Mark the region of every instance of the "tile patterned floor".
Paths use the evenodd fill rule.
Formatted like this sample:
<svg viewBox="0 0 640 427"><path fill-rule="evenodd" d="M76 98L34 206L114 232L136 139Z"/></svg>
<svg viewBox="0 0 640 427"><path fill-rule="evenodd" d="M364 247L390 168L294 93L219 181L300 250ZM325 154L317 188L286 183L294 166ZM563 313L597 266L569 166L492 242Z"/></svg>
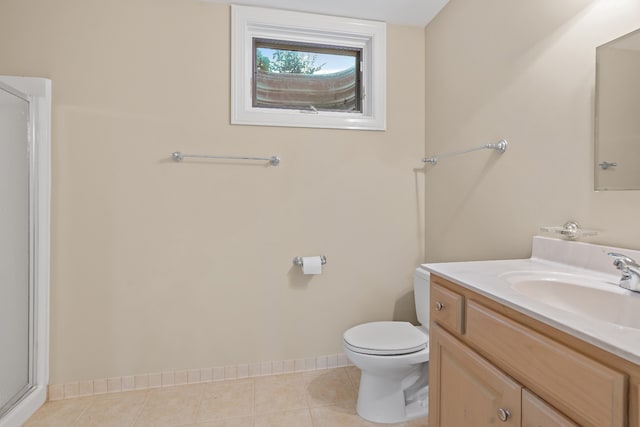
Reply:
<svg viewBox="0 0 640 427"><path fill-rule="evenodd" d="M183 427L358 427L364 426L379 427L385 424L370 423L358 417L355 409L359 379L359 370L354 367L218 382L101 395L89 397L48 402L31 417L24 427L162 427L166 426ZM427 427L426 418L406 423L390 424L395 427Z"/></svg>

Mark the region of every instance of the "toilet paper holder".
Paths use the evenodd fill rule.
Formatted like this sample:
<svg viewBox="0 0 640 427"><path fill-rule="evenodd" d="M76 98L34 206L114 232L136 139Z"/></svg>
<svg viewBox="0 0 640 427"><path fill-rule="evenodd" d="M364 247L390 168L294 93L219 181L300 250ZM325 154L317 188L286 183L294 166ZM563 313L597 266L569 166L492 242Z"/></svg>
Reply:
<svg viewBox="0 0 640 427"><path fill-rule="evenodd" d="M296 256L293 260L293 264L297 266L302 267L303 265L303 258L299 256ZM325 265L327 262L326 256L322 255L320 255L321 263L321 265Z"/></svg>

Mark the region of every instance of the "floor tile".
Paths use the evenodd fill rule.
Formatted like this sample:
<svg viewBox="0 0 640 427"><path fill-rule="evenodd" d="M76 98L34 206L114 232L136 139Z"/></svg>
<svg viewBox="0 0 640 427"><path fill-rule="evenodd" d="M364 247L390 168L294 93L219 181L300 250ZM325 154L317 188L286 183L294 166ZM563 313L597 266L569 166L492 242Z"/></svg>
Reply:
<svg viewBox="0 0 640 427"><path fill-rule="evenodd" d="M389 425L371 423L359 417L356 412L357 390L360 377L360 369L353 367L340 368L228 381L108 394L50 402L42 406L24 427L129 427L133 426L210 427L419 427L427 427L427 418Z"/></svg>
<svg viewBox="0 0 640 427"><path fill-rule="evenodd" d="M64 400L48 402L43 405L27 422L23 427L70 427L79 418L90 405L89 399L70 399Z"/></svg>
<svg viewBox="0 0 640 427"><path fill-rule="evenodd" d="M235 418L213 421L212 422L198 423L194 424L193 427L253 427L253 417L238 417L240 418Z"/></svg>
<svg viewBox="0 0 640 427"><path fill-rule="evenodd" d="M356 412L355 405L349 404L339 404L341 405L328 406L315 408L311 408L311 411L314 427L380 427L381 424L369 422L359 417Z"/></svg>
<svg viewBox="0 0 640 427"><path fill-rule="evenodd" d="M201 398L204 385L186 385L153 390L149 392L146 402L135 424L136 427L145 426L161 427L168 426L191 425L195 420L195 414Z"/></svg>
<svg viewBox="0 0 640 427"><path fill-rule="evenodd" d="M140 412L145 403L147 396L147 392L141 393L120 393L101 396L90 399L90 404L73 426L79 427L114 427L131 426Z"/></svg>
<svg viewBox="0 0 640 427"><path fill-rule="evenodd" d="M281 412L291 410L308 408L305 383L302 374L290 374L267 377L255 378L255 414L260 414L274 412Z"/></svg>
<svg viewBox="0 0 640 427"><path fill-rule="evenodd" d="M301 409L299 410L256 415L254 421L254 427L313 427L312 418L308 409Z"/></svg>
<svg viewBox="0 0 640 427"><path fill-rule="evenodd" d="M393 424L389 424L389 427L428 427L428 421L427 417L422 417L424 418L421 418L410 421L403 423Z"/></svg>
<svg viewBox="0 0 640 427"><path fill-rule="evenodd" d="M196 422L211 421L221 419L239 417L249 415L253 415L254 401L254 380L237 380L224 382L206 384L203 393L200 405L196 418Z"/></svg>
<svg viewBox="0 0 640 427"><path fill-rule="evenodd" d="M361 372L360 369L354 366L350 366L346 368L345 369L349 377L356 389L357 390L359 389Z"/></svg>
<svg viewBox="0 0 640 427"><path fill-rule="evenodd" d="M305 381L309 407L328 406L344 402L350 402L354 404L357 400L357 390L351 381L345 368L322 371L315 371L303 374Z"/></svg>

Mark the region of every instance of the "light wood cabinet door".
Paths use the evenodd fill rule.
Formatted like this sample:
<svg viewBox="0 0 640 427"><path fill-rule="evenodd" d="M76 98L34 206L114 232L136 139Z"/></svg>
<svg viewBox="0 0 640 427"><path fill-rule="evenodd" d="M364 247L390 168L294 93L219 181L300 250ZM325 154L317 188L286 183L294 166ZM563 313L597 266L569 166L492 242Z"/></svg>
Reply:
<svg viewBox="0 0 640 427"><path fill-rule="evenodd" d="M488 426L521 427L521 386L496 368L472 350L437 325L431 324L430 357L431 382L429 427L483 427Z"/></svg>
<svg viewBox="0 0 640 427"><path fill-rule="evenodd" d="M466 320L466 329L465 340L488 359L522 384L534 391L536 394L585 427L624 427L626 423L626 376L596 361L591 358L498 313L468 298L465 312Z"/></svg>
<svg viewBox="0 0 640 427"><path fill-rule="evenodd" d="M580 427L577 425L554 408L526 389L522 390L522 427Z"/></svg>

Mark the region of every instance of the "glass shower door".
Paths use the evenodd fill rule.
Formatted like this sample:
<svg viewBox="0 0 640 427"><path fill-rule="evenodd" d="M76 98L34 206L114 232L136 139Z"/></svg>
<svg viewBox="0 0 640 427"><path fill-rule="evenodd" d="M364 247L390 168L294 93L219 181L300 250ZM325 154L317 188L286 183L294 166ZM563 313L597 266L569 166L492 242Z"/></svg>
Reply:
<svg viewBox="0 0 640 427"><path fill-rule="evenodd" d="M4 85L0 85L0 264L0 417L12 407L29 390L33 383L32 358L32 312L31 241L30 178L30 115L28 98Z"/></svg>

